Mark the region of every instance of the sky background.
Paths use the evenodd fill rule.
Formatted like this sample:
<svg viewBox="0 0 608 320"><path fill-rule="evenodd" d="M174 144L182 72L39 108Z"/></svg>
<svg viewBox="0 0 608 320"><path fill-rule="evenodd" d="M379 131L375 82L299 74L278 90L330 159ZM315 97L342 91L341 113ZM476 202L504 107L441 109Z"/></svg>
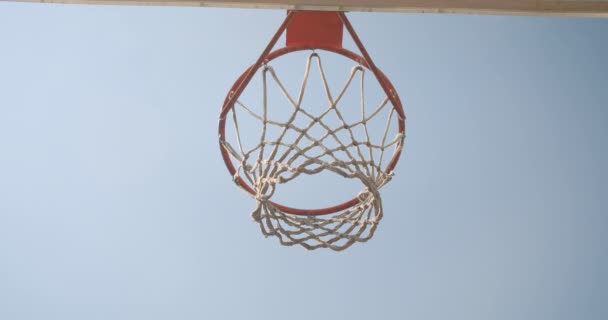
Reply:
<svg viewBox="0 0 608 320"><path fill-rule="evenodd" d="M84 6L0 3L0 319L452 319L608 319L608 297L608 19L593 19L362 13L348 15L374 60L390 78L402 97L408 118L406 147L395 178L382 192L385 215L372 241L339 253L280 246L276 239L263 237L249 215L256 203L234 185L221 160L217 140L217 118L224 96L236 77L256 58L284 17L283 11L192 8ZM331 200L340 196L339 191L310 184Z"/></svg>

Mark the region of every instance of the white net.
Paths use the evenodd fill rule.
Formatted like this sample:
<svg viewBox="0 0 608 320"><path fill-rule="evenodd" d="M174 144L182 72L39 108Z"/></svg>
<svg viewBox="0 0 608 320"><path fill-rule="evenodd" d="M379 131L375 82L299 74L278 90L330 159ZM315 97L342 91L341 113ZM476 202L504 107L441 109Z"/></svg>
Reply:
<svg viewBox="0 0 608 320"><path fill-rule="evenodd" d="M383 215L382 202L379 191L391 179L393 172L387 169L387 163L402 150L404 134L396 130L399 119L388 97L384 94L379 104L370 111L366 110L364 83L366 69L360 65L353 66L346 82L334 97L331 91L319 55L314 52L308 55L303 80L297 97L291 95L271 65L264 65L261 71L263 94L261 108L254 109L238 99L226 117L234 129L234 140L224 139L220 142L231 156L236 169L235 180L244 179L254 191L257 206L252 215L265 236L276 236L283 245L301 245L307 249L328 248L339 251L344 249L356 242L364 242L370 239ZM271 201L277 187L290 182L302 175L314 175L322 172L331 172L347 179L355 179L361 182L364 189L358 195L352 206L327 214L292 214ZM314 61L318 67L324 95L327 99L327 106L315 113L304 108L303 100ZM290 113L286 120L280 121L269 112L269 81L277 87L289 105ZM245 116L261 124L261 134L254 144L247 146L243 143L242 133L239 129L239 119ZM357 82L356 78L360 79L361 101L358 108L341 108L347 89ZM382 115L386 118L380 122L385 124L375 142L369 124ZM351 115L358 109L359 116Z"/></svg>

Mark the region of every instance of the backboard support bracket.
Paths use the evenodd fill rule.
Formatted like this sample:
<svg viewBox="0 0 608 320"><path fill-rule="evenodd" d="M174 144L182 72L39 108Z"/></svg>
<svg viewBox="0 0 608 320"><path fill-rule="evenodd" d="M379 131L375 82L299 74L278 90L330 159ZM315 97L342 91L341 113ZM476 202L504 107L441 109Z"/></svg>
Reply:
<svg viewBox="0 0 608 320"><path fill-rule="evenodd" d="M286 31L286 47L305 46L325 46L338 48L342 48L343 32L344 27L342 20L337 12L325 11L287 11L295 13Z"/></svg>

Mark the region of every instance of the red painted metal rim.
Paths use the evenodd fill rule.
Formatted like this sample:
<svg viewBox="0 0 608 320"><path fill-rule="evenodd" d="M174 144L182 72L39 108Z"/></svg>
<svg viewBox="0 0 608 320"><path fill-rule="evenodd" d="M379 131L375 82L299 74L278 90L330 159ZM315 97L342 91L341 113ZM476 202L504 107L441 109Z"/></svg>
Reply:
<svg viewBox="0 0 608 320"><path fill-rule="evenodd" d="M264 59L265 63L291 52L307 50L322 50L336 53L346 57L360 64L367 69L372 71L379 81L398 115L399 127L398 126L399 133L405 133L405 114L399 97L389 79L378 69L372 64L371 66L364 58L357 54L344 48L338 47L302 46L291 46L279 49L268 54ZM231 97L238 89L243 81L250 72L256 72L263 64L253 64L237 79L226 96L224 104L220 114L218 131L219 135L221 155L230 174L234 177L237 171L227 150L223 147L222 142L225 142L225 127L226 117L228 113L234 106L235 101L229 104ZM353 199L332 207L317 209L302 209L285 206L269 200L269 204L284 212L296 215L310 215L314 216L335 213L349 208L361 202L358 197L354 197ZM255 196L255 191L242 178L238 177L234 180L238 184L250 194ZM391 172L395 167L400 157L401 152L397 152L393 157L386 168L384 172Z"/></svg>

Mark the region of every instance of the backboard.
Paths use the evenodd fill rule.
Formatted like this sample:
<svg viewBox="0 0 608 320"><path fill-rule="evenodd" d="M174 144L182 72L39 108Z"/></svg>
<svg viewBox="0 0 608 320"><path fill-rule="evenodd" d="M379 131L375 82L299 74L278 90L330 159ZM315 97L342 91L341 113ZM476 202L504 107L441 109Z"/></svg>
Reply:
<svg viewBox="0 0 608 320"><path fill-rule="evenodd" d="M472 14L517 15L562 16L587 17L608 17L608 0L209 0L72 0L8 0L11 1L48 3L83 4L132 5L216 7L255 8L304 10L343 11L412 12L421 13L449 13Z"/></svg>

